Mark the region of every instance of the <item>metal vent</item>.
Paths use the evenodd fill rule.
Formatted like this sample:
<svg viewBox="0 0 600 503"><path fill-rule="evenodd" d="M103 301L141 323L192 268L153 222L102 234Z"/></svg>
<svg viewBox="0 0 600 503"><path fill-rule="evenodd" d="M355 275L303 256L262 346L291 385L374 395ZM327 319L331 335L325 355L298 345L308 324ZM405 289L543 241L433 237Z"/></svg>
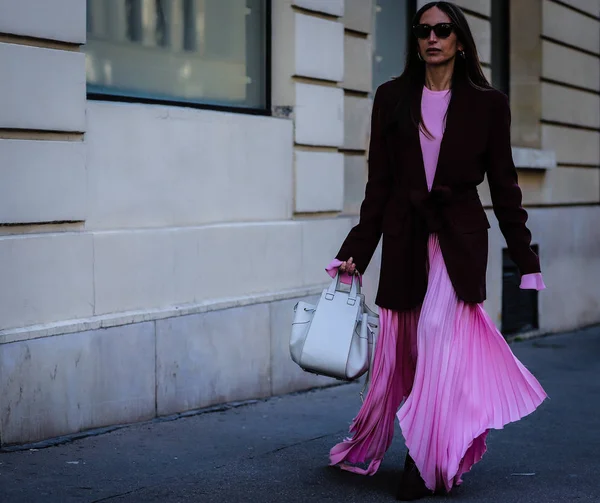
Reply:
<svg viewBox="0 0 600 503"><path fill-rule="evenodd" d="M503 280L502 303L502 332L505 336L527 332L539 328L538 301L538 292L534 290L522 290L519 288L520 282L520 274L516 265L510 258L506 249L503 249ZM533 246L534 251L538 253L537 246Z"/></svg>

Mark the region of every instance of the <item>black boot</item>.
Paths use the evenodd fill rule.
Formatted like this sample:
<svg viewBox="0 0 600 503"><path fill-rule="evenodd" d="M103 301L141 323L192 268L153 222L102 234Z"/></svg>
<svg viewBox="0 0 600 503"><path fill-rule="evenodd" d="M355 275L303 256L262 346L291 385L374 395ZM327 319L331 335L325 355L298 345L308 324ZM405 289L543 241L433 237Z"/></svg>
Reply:
<svg viewBox="0 0 600 503"><path fill-rule="evenodd" d="M397 493L396 499L400 501L412 501L420 499L433 494L426 486L413 459L407 454L405 462L404 470Z"/></svg>

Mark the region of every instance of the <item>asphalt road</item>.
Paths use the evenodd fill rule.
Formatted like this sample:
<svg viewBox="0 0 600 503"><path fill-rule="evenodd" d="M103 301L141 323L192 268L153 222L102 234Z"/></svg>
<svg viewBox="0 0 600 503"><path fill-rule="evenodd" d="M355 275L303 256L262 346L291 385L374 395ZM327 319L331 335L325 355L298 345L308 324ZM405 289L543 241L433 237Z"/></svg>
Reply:
<svg viewBox="0 0 600 503"><path fill-rule="evenodd" d="M394 492L405 452L401 434L397 435L378 474L368 479L327 466L328 449L343 437L360 404L357 383L271 399L218 412L205 413L172 421L160 421L132 426L53 447L0 454L0 503L133 502L328 502L361 503L394 501ZM423 500L497 503L531 503L600 502L600 326L579 332L512 344L515 353L539 379L551 397L534 414L489 436L487 455L464 479L464 484L447 496Z"/></svg>

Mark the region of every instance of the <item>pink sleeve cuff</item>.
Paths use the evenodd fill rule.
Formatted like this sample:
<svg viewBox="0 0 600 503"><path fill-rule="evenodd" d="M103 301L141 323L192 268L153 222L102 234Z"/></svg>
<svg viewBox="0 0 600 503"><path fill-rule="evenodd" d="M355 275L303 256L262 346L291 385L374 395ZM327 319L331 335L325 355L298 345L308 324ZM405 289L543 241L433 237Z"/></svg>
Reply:
<svg viewBox="0 0 600 503"><path fill-rule="evenodd" d="M526 274L522 276L521 281L520 288L523 289L544 290L546 287L544 283L543 278L541 273L532 273L530 274Z"/></svg>
<svg viewBox="0 0 600 503"><path fill-rule="evenodd" d="M342 263L343 262L337 259L333 259L330 263L326 268L326 272L333 278L336 276L337 270ZM345 284L352 284L352 278L348 273L343 273L340 278L340 281ZM362 287L362 278L359 273L359 282Z"/></svg>

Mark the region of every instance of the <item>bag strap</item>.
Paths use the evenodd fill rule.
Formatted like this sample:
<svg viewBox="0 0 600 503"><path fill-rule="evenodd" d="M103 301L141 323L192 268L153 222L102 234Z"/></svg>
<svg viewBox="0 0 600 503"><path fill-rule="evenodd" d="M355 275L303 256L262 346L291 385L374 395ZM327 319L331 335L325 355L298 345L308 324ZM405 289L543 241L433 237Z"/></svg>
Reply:
<svg viewBox="0 0 600 503"><path fill-rule="evenodd" d="M374 336L374 332L371 332L373 336L372 351L370 358L370 362L364 385L362 389L359 394L361 399L361 403L364 403L364 395L370 385L372 368L373 368L374 359L376 348L377 341ZM369 309L369 308L365 303L364 308L365 310L363 314L367 321L367 330L370 331L370 327L368 325L369 321L379 324L379 316Z"/></svg>
<svg viewBox="0 0 600 503"><path fill-rule="evenodd" d="M352 283L350 293L348 300L348 304L354 306L358 299L358 295L360 294L361 287L360 286L360 282L357 275L353 275L352 278Z"/></svg>
<svg viewBox="0 0 600 503"><path fill-rule="evenodd" d="M353 275L350 293L348 299L348 305L354 305L359 300L358 296L360 295L361 291L360 281L358 275ZM335 276L332 280L327 290L326 297L325 295L326 300L333 300L335 293L339 290L340 276L339 269Z"/></svg>

